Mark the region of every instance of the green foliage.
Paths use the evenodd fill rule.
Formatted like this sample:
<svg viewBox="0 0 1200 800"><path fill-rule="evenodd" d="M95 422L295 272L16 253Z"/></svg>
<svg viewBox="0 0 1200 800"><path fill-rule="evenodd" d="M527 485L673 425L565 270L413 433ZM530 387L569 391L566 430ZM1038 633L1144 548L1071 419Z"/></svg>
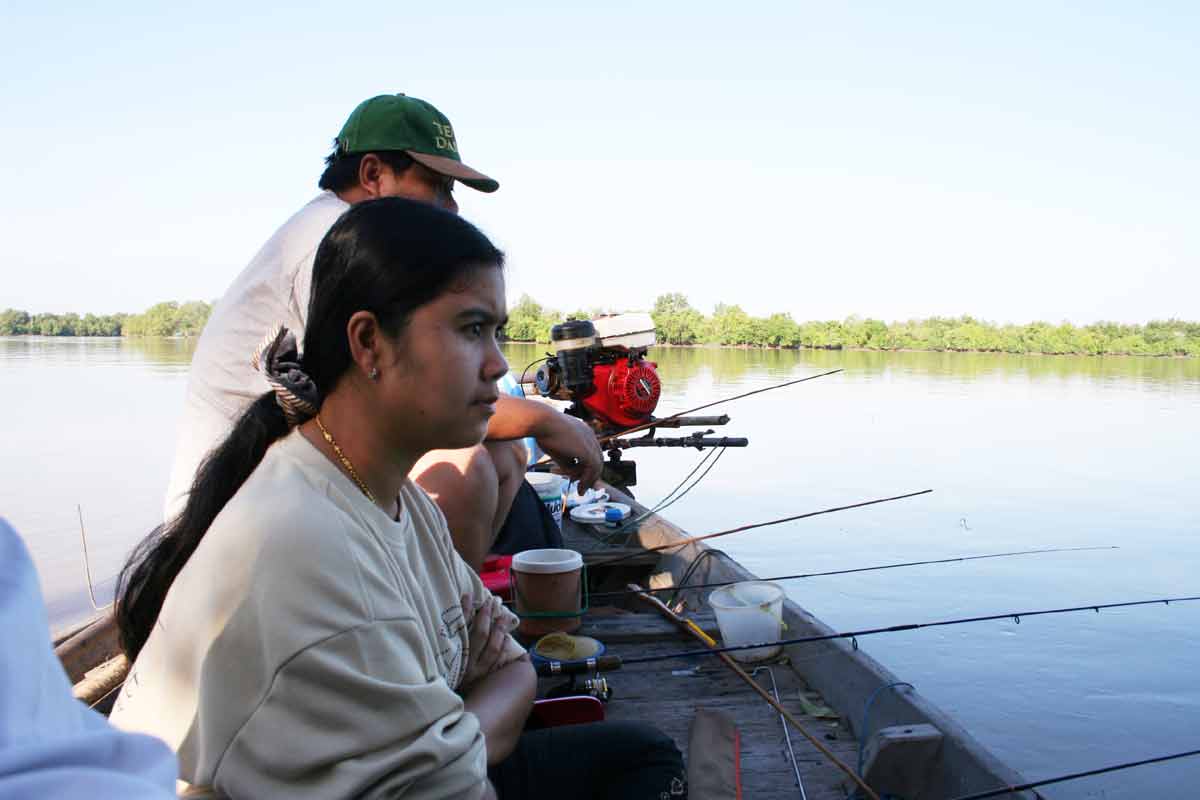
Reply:
<svg viewBox="0 0 1200 800"><path fill-rule="evenodd" d="M510 341L527 342L550 342L550 328L564 319L559 312L545 309L528 295L522 295L519 301L509 312L508 322L503 332L503 338Z"/></svg>
<svg viewBox="0 0 1200 800"><path fill-rule="evenodd" d="M1037 321L1022 325L999 325L969 317L937 317L888 323L875 319L852 316L842 320L796 322L788 313L775 313L765 317L753 317L737 305L718 304L709 318L691 306L683 293L668 293L656 298L652 312L659 342L674 345L712 344L745 347L983 352L1022 354L1118 355L1200 357L1200 323L1172 319L1151 321L1144 325L1100 322L1085 326ZM139 315L32 314L12 308L0 311L0 336L104 336L155 337L200 335L213 306L203 301L158 303ZM503 337L510 341L547 343L551 327L565 317L524 294L511 310ZM614 311L593 308L575 310L568 317L591 320Z"/></svg>
<svg viewBox="0 0 1200 800"><path fill-rule="evenodd" d="M122 335L137 337L198 336L201 332L211 311L211 306L203 301L193 301L181 304L171 301L156 304L141 314L128 317L122 327Z"/></svg>
<svg viewBox="0 0 1200 800"><path fill-rule="evenodd" d="M696 344L704 339L706 333L704 316L690 305L683 293L670 293L657 297L651 316L656 326L658 340L673 345L685 345Z"/></svg>
<svg viewBox="0 0 1200 800"><path fill-rule="evenodd" d="M159 303L142 314L134 315L121 314L105 315L86 314L82 318L76 313L57 314L49 313L31 315L23 311L8 308L0 313L0 336L29 335L54 336L196 336L203 330L212 306L199 300L181 304L173 302Z"/></svg>

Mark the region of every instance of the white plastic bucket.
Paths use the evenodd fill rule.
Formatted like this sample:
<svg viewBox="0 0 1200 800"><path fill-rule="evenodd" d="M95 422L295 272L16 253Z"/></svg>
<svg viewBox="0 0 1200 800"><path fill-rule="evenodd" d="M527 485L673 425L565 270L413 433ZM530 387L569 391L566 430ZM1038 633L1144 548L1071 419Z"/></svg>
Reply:
<svg viewBox="0 0 1200 800"><path fill-rule="evenodd" d="M555 474L540 472L526 473L526 479L535 490L561 530L563 513L563 491L564 477Z"/></svg>
<svg viewBox="0 0 1200 800"><path fill-rule="evenodd" d="M751 581L738 583L718 589L709 596L709 604L713 607L725 646L734 646L779 641L783 627L782 611L784 592L778 584L762 581ZM777 645L729 653L737 661L749 662L763 660L777 655L783 647Z"/></svg>

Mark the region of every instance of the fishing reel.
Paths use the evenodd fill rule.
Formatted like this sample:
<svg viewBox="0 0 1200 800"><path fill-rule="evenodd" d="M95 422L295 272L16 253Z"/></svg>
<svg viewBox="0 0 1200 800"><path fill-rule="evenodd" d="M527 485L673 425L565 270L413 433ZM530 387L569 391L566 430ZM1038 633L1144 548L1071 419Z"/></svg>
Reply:
<svg viewBox="0 0 1200 800"><path fill-rule="evenodd" d="M550 689L546 694L546 699L584 695L594 697L603 702L608 702L612 695L612 690L606 677L596 674L591 677L577 681L577 677L572 673L566 682Z"/></svg>
<svg viewBox="0 0 1200 800"><path fill-rule="evenodd" d="M594 321L571 319L554 326L551 331L551 342L555 351L539 366L533 381L542 396L572 402L566 412L585 420L601 435L649 422L661 395L661 381L657 372L657 364L646 359L646 350L655 343L655 328L649 313L630 313L601 318Z"/></svg>

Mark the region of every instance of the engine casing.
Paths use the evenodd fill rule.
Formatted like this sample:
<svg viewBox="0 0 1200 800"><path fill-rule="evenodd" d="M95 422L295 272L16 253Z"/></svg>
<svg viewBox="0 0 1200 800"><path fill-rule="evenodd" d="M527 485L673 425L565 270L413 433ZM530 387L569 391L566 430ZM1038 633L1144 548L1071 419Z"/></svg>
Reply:
<svg viewBox="0 0 1200 800"><path fill-rule="evenodd" d="M598 363L593 366L595 391L579 400L597 418L607 420L620 427L632 427L648 421L656 407L661 394L661 382L656 370L657 364L641 358L620 358L608 363Z"/></svg>

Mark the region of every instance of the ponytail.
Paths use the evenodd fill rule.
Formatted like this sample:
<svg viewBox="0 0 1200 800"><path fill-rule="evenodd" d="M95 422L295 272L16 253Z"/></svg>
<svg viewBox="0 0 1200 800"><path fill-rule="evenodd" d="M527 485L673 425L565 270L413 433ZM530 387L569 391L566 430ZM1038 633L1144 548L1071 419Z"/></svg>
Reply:
<svg viewBox="0 0 1200 800"><path fill-rule="evenodd" d="M349 318L360 309L373 312L387 335L396 336L414 310L449 290L465 275L482 268L501 268L504 256L480 231L454 214L414 200L391 197L356 204L335 223L317 248L302 358L293 335L281 326L270 334L256 353L255 364L271 388L247 409L226 439L201 463L182 513L153 531L133 552L119 575L115 615L122 649L131 661L137 658L156 622L170 588L217 516L259 464L270 446L320 409L323 393L333 389L352 363L346 328Z"/></svg>
<svg viewBox="0 0 1200 800"><path fill-rule="evenodd" d="M135 659L148 638L161 610L170 586L196 549L212 522L261 461L270 445L285 435L290 427L272 391L259 397L243 414L228 437L204 459L198 471L182 512L172 520L158 527L135 548L119 576L116 594L115 616L121 647L131 662Z"/></svg>

